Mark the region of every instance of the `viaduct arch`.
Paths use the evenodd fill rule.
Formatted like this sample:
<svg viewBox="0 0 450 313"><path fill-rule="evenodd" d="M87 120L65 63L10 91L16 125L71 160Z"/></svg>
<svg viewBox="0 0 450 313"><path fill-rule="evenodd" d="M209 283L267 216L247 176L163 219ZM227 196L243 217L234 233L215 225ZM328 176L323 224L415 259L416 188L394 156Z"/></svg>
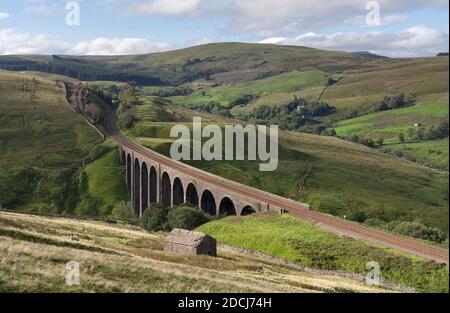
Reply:
<svg viewBox="0 0 450 313"><path fill-rule="evenodd" d="M157 203L167 207L185 204L199 209L208 214L225 216L230 215L248 215L256 212L272 210L282 212L279 208L268 203L214 184L210 178L218 178L216 176L191 167L172 160L143 147L139 149L119 142L119 153L120 161L125 170L125 180L128 192L136 215L140 217L151 205ZM205 177L200 178L185 171L180 171L178 167L172 167L171 163L176 163L185 169L202 172ZM219 178L225 181L227 179Z"/></svg>

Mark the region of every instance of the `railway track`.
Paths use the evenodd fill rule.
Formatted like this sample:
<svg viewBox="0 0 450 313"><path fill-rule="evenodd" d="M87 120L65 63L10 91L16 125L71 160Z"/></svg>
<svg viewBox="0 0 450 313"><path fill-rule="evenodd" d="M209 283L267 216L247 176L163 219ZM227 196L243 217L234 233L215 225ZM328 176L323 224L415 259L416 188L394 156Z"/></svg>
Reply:
<svg viewBox="0 0 450 313"><path fill-rule="evenodd" d="M121 134L117 128L114 112L106 122L106 128L114 140L140 154L180 172L201 180L206 181L213 185L223 188L239 195L243 195L259 201L268 203L270 206L280 208L284 211L292 215L316 224L332 232L358 239L363 239L379 245L388 247L400 250L438 262L448 264L449 256L448 250L442 248L399 236L379 230L367 227L329 215L309 210L309 206L297 202L293 200L285 198L214 175L174 160L153 151L134 142Z"/></svg>

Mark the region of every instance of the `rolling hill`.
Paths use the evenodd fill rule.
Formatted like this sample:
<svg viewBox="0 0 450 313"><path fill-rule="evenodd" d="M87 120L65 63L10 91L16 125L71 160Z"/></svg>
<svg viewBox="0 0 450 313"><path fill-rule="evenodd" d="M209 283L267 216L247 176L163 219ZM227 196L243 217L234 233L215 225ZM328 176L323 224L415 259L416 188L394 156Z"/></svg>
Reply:
<svg viewBox="0 0 450 313"><path fill-rule="evenodd" d="M69 56L0 56L0 69L19 71L38 71L64 75L82 80L105 80L126 82L134 81L142 85L176 85L193 81L199 79L210 79L219 84L247 80L252 80L294 70L318 69L327 72L333 72L371 67L379 63L390 62L384 59L375 59L369 56L351 54L353 53L324 51L305 47L232 43L216 43L173 51L143 55L127 56L85 56L81 57Z"/></svg>

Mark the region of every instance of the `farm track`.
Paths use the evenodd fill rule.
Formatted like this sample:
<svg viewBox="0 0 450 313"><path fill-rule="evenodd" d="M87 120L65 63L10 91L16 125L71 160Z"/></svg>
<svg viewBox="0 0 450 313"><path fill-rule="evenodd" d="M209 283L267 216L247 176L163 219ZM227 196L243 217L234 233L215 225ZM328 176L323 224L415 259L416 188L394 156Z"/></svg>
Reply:
<svg viewBox="0 0 450 313"><path fill-rule="evenodd" d="M379 245L396 249L442 263L448 264L449 257L449 253L447 249L442 248L392 234L379 230L367 227L351 222L329 215L309 210L307 205L254 188L228 180L182 163L171 159L134 142L121 134L116 125L116 117L114 111L108 119L105 126L111 137L119 143L140 154L156 161L175 170L195 178L206 181L213 185L226 189L236 194L246 196L262 202L266 202L272 207L280 208L285 212L304 220L309 221L337 234L348 236L357 239L362 239ZM79 97L74 97L77 101Z"/></svg>

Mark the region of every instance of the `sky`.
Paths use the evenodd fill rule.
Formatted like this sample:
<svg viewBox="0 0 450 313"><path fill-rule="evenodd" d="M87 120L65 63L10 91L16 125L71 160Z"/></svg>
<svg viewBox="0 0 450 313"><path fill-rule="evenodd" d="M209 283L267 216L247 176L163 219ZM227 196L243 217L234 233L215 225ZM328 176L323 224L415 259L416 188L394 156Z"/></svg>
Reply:
<svg viewBox="0 0 450 313"><path fill-rule="evenodd" d="M0 0L0 55L21 54L115 55L148 53L178 49L212 42L241 42L298 45L330 50L357 51L367 51L391 57L433 56L440 52L449 52L449 25L448 0L341 0L337 1L327 0L81 0L77 1L55 0Z"/></svg>

